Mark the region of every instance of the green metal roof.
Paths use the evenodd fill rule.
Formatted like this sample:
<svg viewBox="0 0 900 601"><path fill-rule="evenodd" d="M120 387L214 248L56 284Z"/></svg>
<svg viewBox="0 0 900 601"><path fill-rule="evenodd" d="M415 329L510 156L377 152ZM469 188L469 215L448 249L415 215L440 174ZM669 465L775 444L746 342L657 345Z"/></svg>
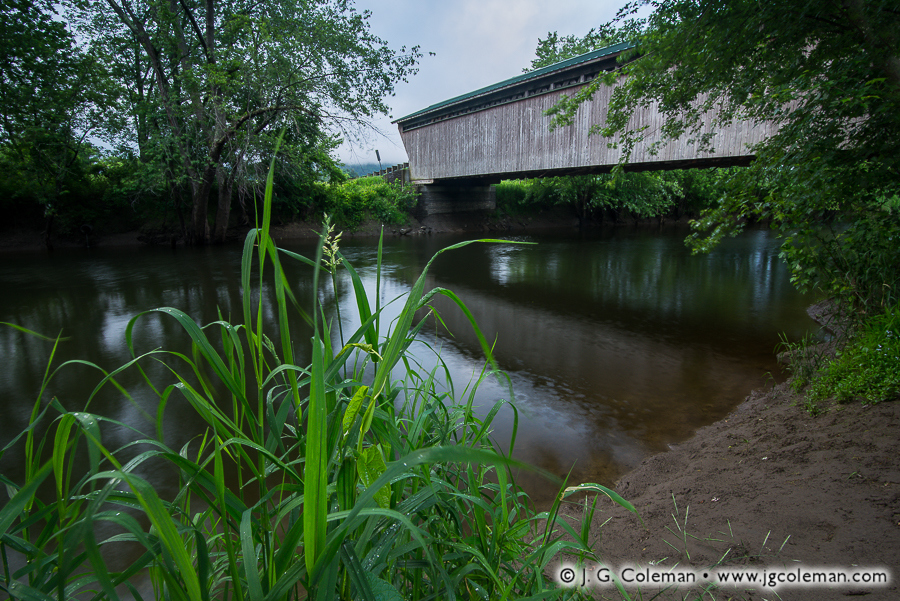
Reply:
<svg viewBox="0 0 900 601"><path fill-rule="evenodd" d="M624 42L599 49L555 63L549 66L524 73L520 75L480 89L441 102L393 121L394 124L435 111L471 99L517 84L549 74L557 71L562 70L609 55L614 54L633 48L634 44L630 42Z"/></svg>

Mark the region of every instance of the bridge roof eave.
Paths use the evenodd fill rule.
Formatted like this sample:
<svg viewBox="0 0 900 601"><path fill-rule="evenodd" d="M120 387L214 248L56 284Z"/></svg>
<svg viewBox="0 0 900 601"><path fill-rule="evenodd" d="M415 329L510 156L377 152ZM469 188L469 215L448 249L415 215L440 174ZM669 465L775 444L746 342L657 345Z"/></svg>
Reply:
<svg viewBox="0 0 900 601"><path fill-rule="evenodd" d="M619 54L634 47L631 42L624 42L603 48L558 62L543 68L527 72L517 76L435 104L421 110L392 121L393 124L400 124L433 113L446 110L458 104L466 102L525 83L569 69L582 64Z"/></svg>

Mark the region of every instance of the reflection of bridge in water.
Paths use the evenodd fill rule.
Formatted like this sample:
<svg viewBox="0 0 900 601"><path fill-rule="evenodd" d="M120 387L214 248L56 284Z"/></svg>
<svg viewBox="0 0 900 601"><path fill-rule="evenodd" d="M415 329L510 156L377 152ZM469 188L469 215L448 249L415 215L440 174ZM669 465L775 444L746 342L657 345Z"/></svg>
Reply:
<svg viewBox="0 0 900 601"><path fill-rule="evenodd" d="M588 133L592 126L602 123L614 87L604 85L577 112L574 125L550 130L550 118L544 114L565 95L576 92L600 74L615 69L618 55L631 47L623 43L578 56L433 105L396 121L409 158L410 180L422 185L424 213L438 213L491 207L492 199L490 184L509 179L609 172L621 159L621 150L609 148L610 139ZM774 125L738 121L714 131L708 125L701 134L712 134L712 151L702 152L686 137L666 143L651 154L651 145L659 140L664 118L654 107L645 107L629 120L628 130L646 129L645 140L636 146L628 164L627 170L651 170L746 164L753 158L749 148L772 133Z"/></svg>

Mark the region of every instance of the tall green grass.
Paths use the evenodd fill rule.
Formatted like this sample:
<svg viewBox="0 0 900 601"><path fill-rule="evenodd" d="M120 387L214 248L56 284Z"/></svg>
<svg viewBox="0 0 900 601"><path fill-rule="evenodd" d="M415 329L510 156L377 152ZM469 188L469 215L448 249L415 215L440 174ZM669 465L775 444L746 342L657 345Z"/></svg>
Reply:
<svg viewBox="0 0 900 601"><path fill-rule="evenodd" d="M127 403L129 394L115 379L124 370L140 370L158 400L156 437L139 434L127 448L111 449L104 446L103 423L125 426L86 411L68 411L56 400L44 401L45 388L61 367L48 371L36 396L30 426L2 450L25 447L24 480L0 475L10 498L0 512L0 589L15 600L143 598L135 582L151 583L154 598L180 601L314 599L546 599L578 595L574 589L556 589L547 578L548 565L561 553L595 560L587 539L588 523L573 527L561 518L559 500L549 512L538 513L509 475L512 447L498 448L490 437L492 419L507 401L499 399L482 418L474 412L472 388L457 400L440 384L446 375L440 366L424 372L407 351L425 322L415 316L438 294L452 299L469 318L487 357L481 379L498 375L488 344L461 300L447 289L425 290L426 265L385 334L380 301L372 308L359 275L341 255L336 241L323 238L313 259L277 249L269 235L272 177L270 170L261 225L245 238L242 266L243 307L238 324L223 319L201 327L177 308L159 308L133 317L125 334L134 359L110 373L103 372L92 397L105 386L116 386ZM344 339L326 318L317 290L339 269L346 270L352 284L360 326ZM152 312L175 320L192 340L191 354L160 350L137 355L132 338L135 324ZM168 404L178 396L188 401L207 428L205 434L179 449L162 443L162 420ZM296 298L281 263L298 260L314 272L313 298ZM252 300L266 277L274 279L277 339L264 334L263 305ZM140 469L150 464L167 466L180 482L174 498L162 498ZM164 361L172 375L167 382L152 381L143 370L152 361ZM311 341L293 339L291 321L300 319L313 326ZM299 344L311 344L311 364L296 365L294 349ZM630 509L634 509L609 490L593 487ZM87 454L87 469L78 467L74 457ZM125 463L119 459L135 449L139 452ZM379 246L377 288L380 283L381 250Z"/></svg>

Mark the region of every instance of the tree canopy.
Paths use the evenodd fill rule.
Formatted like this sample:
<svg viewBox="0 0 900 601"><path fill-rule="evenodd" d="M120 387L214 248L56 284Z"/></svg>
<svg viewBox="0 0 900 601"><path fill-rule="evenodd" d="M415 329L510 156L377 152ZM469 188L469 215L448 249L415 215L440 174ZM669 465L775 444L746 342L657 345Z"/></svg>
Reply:
<svg viewBox="0 0 900 601"><path fill-rule="evenodd" d="M624 19L622 23L608 24L590 30L582 37L573 35L561 36L556 32L549 32L546 38L538 40L538 44L535 51L536 57L532 62L529 68L523 69L524 72L532 71L578 55L583 54L618 43L631 40L640 34L644 25L644 21L640 19Z"/></svg>
<svg viewBox="0 0 900 601"><path fill-rule="evenodd" d="M818 288L866 311L897 301L900 282L900 119L900 10L894 1L882 0L637 0L622 9L617 22L624 22L645 6L654 9L632 52L625 54L621 68L565 99L552 111L557 127L571 122L578 107L601 85L617 84L605 121L594 128L602 136L620 135L625 156L646 131L626 131L627 121L638 107L655 104L666 119L663 139L684 136L708 147L713 139L700 133L705 121L721 126L737 119L777 122L780 132L753 148L756 159L750 168L735 173L727 195L698 221L692 243L698 249L707 249L722 237L740 230L747 217L770 221L785 236L783 255L793 270L793 280L801 289ZM766 193L758 194L760 182Z"/></svg>
<svg viewBox="0 0 900 601"><path fill-rule="evenodd" d="M109 109L115 97L104 81L105 70L96 58L77 45L73 35L57 17L51 2L41 1L4 0L0 6L0 141L5 172L18 172L20 183L8 192L14 196L29 195L40 203L47 218L47 234L60 207L67 202L67 195L84 170L86 155L92 152L88 137L97 135L113 121Z"/></svg>
<svg viewBox="0 0 900 601"><path fill-rule="evenodd" d="M335 133L345 133L387 109L383 99L392 93L395 84L414 72L419 55L417 48L395 51L369 31L368 12L358 12L349 0L277 1L227 0L72 0L67 13L71 23L104 60L126 99L128 127L115 132L121 145L137 149L143 164L154 167L175 197L185 190L192 200L189 236L194 243L206 243L210 237L208 213L212 191L219 190L213 237L223 240L230 215L232 186L272 153L275 132L288 127L288 136L307 149L300 155L324 157L333 145Z"/></svg>

